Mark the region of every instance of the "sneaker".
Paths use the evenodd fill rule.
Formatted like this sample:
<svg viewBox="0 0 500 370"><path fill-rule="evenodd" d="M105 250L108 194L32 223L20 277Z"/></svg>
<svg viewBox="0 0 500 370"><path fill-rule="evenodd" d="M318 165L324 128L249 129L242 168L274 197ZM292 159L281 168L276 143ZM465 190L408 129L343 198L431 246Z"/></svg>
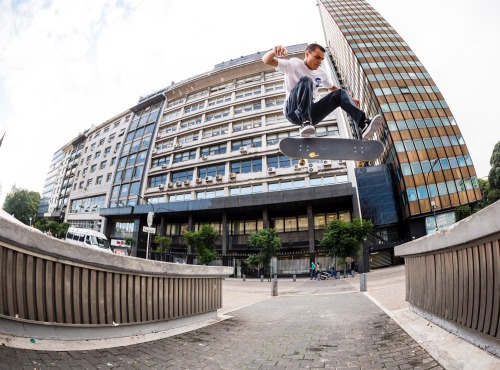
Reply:
<svg viewBox="0 0 500 370"><path fill-rule="evenodd" d="M304 121L300 130L299 133L301 137L308 137L315 134L315 127L308 121Z"/></svg>
<svg viewBox="0 0 500 370"><path fill-rule="evenodd" d="M364 123L365 123L363 128L362 129L361 133L363 141L364 140L369 140L381 126L383 122L383 118L379 115L375 115L372 119L366 119Z"/></svg>

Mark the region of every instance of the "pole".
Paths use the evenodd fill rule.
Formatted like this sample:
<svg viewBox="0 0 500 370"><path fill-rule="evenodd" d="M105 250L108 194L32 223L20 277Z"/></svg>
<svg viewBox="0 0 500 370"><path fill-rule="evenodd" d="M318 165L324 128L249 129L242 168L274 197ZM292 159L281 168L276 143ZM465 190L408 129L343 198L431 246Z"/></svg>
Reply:
<svg viewBox="0 0 500 370"><path fill-rule="evenodd" d="M150 234L148 231L147 240L147 244L146 259L149 259L149 254L150 238Z"/></svg>

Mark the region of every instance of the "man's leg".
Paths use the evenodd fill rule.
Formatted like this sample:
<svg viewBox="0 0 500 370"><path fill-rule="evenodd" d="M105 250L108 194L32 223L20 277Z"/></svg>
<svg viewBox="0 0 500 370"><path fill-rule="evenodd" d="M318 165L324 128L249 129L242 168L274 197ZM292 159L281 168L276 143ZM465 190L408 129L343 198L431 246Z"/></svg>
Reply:
<svg viewBox="0 0 500 370"><path fill-rule="evenodd" d="M302 77L291 91L286 104L286 117L291 122L298 125L302 125L304 121L312 122L311 118L311 107L313 100L313 81L308 77Z"/></svg>
<svg viewBox="0 0 500 370"><path fill-rule="evenodd" d="M311 111L311 116L313 124L316 124L320 122L333 111L337 108L340 107L351 117L358 126L363 126L365 119L365 113L360 109L359 109L346 91L342 89L338 89L329 93L317 102L313 103Z"/></svg>

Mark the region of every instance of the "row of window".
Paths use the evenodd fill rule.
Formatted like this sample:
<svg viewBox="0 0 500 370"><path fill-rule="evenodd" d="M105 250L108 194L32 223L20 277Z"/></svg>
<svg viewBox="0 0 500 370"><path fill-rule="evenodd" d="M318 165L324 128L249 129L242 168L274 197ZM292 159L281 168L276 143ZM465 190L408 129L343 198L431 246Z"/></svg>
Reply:
<svg viewBox="0 0 500 370"><path fill-rule="evenodd" d="M417 150L437 148L441 147L456 146L461 145L465 143L461 135L451 135L447 136L441 136L425 138L414 139L399 141L395 141L394 145L397 152L405 152Z"/></svg>
<svg viewBox="0 0 500 370"><path fill-rule="evenodd" d="M355 53L356 57L361 58L383 57L388 57L409 56L415 56L414 52L410 50L392 50L384 51L386 50L382 50L378 51L358 52Z"/></svg>
<svg viewBox="0 0 500 370"><path fill-rule="evenodd" d="M381 81L404 80L410 80L415 79L419 80L426 79L431 79L430 74L426 72L416 72L418 73L411 72L406 73L396 73L374 74L367 74L368 80L372 82L377 81Z"/></svg>
<svg viewBox="0 0 500 370"><path fill-rule="evenodd" d="M379 104L383 112L391 112L420 110L433 109L444 109L449 108L445 100L422 100L420 101L410 101L389 103L385 103Z"/></svg>
<svg viewBox="0 0 500 370"><path fill-rule="evenodd" d="M407 46L409 45L405 42L367 42L363 43L354 43L349 46L353 49L363 48L376 47L392 47Z"/></svg>
<svg viewBox="0 0 500 370"><path fill-rule="evenodd" d="M239 100L253 96L260 95L263 91L266 93L273 91L278 91L283 90L284 86L282 81L277 83L272 83L268 85L264 85L264 91L261 86L255 87L249 89L237 91L235 93L235 100ZM218 105L227 103L232 101L232 94L227 94L216 97L207 101L207 107L212 107ZM191 105L184 107L184 114L192 113L205 108L205 100ZM240 113L236 111L235 114Z"/></svg>
<svg viewBox="0 0 500 370"><path fill-rule="evenodd" d="M119 126L121 124L121 120L117 120L119 121L115 121L112 125L109 125L102 129L102 133L107 133L111 128L115 128ZM101 130L98 130L94 132L95 133L89 135L87 139L87 142L91 140L96 138L101 134ZM128 122L130 118L130 115L127 115L125 118L124 122Z"/></svg>
<svg viewBox="0 0 500 370"><path fill-rule="evenodd" d="M262 109L262 104L261 100L257 100L239 105L235 105L233 109L235 116ZM232 113L230 107L227 107L220 110L211 111L206 113L204 121L207 122L227 117ZM283 106L284 102L284 97L269 97L265 99L265 106L266 108ZM161 123L176 119L181 116L181 110L177 110L165 114ZM194 118L190 118L185 122L181 123L181 128L183 128L202 123L202 116Z"/></svg>
<svg viewBox="0 0 500 370"><path fill-rule="evenodd" d="M80 181L77 188L81 189L88 188L88 187L93 185L93 178L91 178L84 181ZM96 180L95 185L99 185L103 184L104 175L96 176ZM110 182L112 174L113 173L109 173L106 175L106 179L105 181L106 183ZM75 182L73 190L77 190L76 189L77 184Z"/></svg>
<svg viewBox="0 0 500 370"><path fill-rule="evenodd" d="M421 129L438 127L447 126L457 126L456 120L452 116L446 117L441 116L441 117L411 119L394 121L388 121L387 124L390 131ZM461 135L457 135L457 139L459 137L461 140Z"/></svg>
<svg viewBox="0 0 500 370"><path fill-rule="evenodd" d="M148 201L154 204L164 202L166 198L168 202L189 201L196 199L210 199L229 196L236 196L266 192L264 184L255 184L251 185L247 185L228 187L223 187L216 189L193 191L162 196L149 197ZM307 184L307 180L303 179L297 180L284 180L267 183L267 192L281 191L305 188L309 186L312 187L334 185L348 182L348 175L338 175L336 176L326 176L309 178L309 184ZM134 182L136 183L117 185L113 187L111 198L115 199L111 203L111 207L129 206L137 204L137 199L121 200L115 200L118 198L125 198L130 195L138 195L138 190L139 182ZM158 186L166 182L157 182Z"/></svg>
<svg viewBox="0 0 500 370"><path fill-rule="evenodd" d="M404 86L394 87L374 88L374 92L376 96L390 95L411 94L439 93L437 86L433 85L434 86L424 85L420 85L418 86Z"/></svg>
<svg viewBox="0 0 500 370"><path fill-rule="evenodd" d="M190 94L186 96L185 101L187 102L196 100L204 98L209 96L209 94L218 93L231 89L235 87L234 81L230 81L232 82L225 83L215 86L213 86L209 89L200 90ZM241 87L248 84L252 84L263 80L261 74L257 75L251 76L236 80L236 88ZM184 103L184 97L171 101L167 102L167 109ZM264 82L269 80L281 75L276 74L276 72L269 72L264 74ZM248 92L248 90L243 91L236 91L236 99L241 98L245 96ZM215 98L209 101L209 106L223 102L218 100L222 98ZM222 99L226 100L229 95ZM267 84L265 88L267 92ZM281 86L282 89L282 82L280 82Z"/></svg>
<svg viewBox="0 0 500 370"><path fill-rule="evenodd" d="M385 31L389 30L390 31L394 31L394 28L389 26L390 27L364 27L344 28L340 28L343 33L349 33L367 31Z"/></svg>
<svg viewBox="0 0 500 370"><path fill-rule="evenodd" d="M277 232L285 232L308 231L308 220L307 215L299 215L301 216L271 218L270 223L270 227L275 228ZM229 222L229 235L248 235L259 230L263 229L263 219L253 219L251 220L233 220ZM337 212L313 214L314 229L324 229L330 223L335 220L339 219L347 222L351 222L351 213L348 211L339 211ZM181 236L188 231L188 223L167 223L165 226L165 234L169 236ZM218 222L201 222L193 224L194 231L198 231L205 225L210 225L217 233L222 234L222 223Z"/></svg>
<svg viewBox="0 0 500 370"><path fill-rule="evenodd" d="M251 158L230 163L230 173L242 173L261 172L263 161L260 157L258 158ZM275 168L288 168L298 163L298 159L293 159L284 155L267 156L267 166ZM218 175L225 176L225 164L216 164L208 166L203 166L196 168L197 178L205 178L206 176L210 176L214 177ZM189 180L190 181L194 179L194 169L189 169L170 173L170 182L173 182ZM151 176L148 179L148 186L151 187L159 186L161 184L166 184L167 174L159 174L161 175Z"/></svg>
<svg viewBox="0 0 500 370"><path fill-rule="evenodd" d="M406 189L406 193L403 193L403 203L426 199L456 193L462 191L471 190L475 188L479 188L479 184L476 177L467 178L456 180L452 180L435 184L430 184L426 186L421 186L409 188Z"/></svg>
<svg viewBox="0 0 500 370"><path fill-rule="evenodd" d="M395 38L401 38L400 34L394 33L381 33L377 34L367 34L351 35L347 35L344 37L348 40L357 39L366 39L383 38L387 38L389 39L394 37Z"/></svg>
<svg viewBox="0 0 500 370"><path fill-rule="evenodd" d="M174 147L174 142L181 145L200 140L200 135L199 130L185 135L171 136L167 139L158 142L154 148L159 151ZM251 130L262 127L262 122L260 118L253 118L233 124L231 132L241 132ZM316 137L325 136L336 136L340 135L339 130L337 125L322 125L317 127L316 132ZM202 140L203 139L228 133L230 125L223 125L203 130ZM270 134L266 135L268 145L273 145L278 143L281 138L298 135L298 131L293 131L289 133ZM286 122L288 122L282 114L266 116L266 126L269 126ZM201 155L209 155L209 153L205 152L206 146L202 151ZM233 150L237 150L240 149L233 146ZM239 146L245 146L248 144L243 144Z"/></svg>
<svg viewBox="0 0 500 370"><path fill-rule="evenodd" d="M98 195L100 196L95 196L78 199L72 200L70 206L70 213L86 212L90 212L90 211L94 212L105 206L105 195Z"/></svg>
<svg viewBox="0 0 500 370"><path fill-rule="evenodd" d="M430 160L419 161L408 163L402 163L399 169L402 175L405 176L415 175L423 173L427 173L433 170L447 170L456 168L460 167L464 167L472 165L472 161L469 155L464 156L450 157L445 158L441 158L436 162L432 166Z"/></svg>
<svg viewBox="0 0 500 370"><path fill-rule="evenodd" d="M391 61L375 62L371 62L361 63L361 67L364 69L385 68L404 67L409 67L422 66L422 63L419 61L415 61L412 60L408 61Z"/></svg>

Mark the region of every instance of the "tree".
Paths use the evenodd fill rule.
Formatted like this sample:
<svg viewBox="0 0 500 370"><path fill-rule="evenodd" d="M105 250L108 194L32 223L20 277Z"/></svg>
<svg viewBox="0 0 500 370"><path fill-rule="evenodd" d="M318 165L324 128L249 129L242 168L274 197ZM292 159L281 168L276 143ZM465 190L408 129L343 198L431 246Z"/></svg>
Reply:
<svg viewBox="0 0 500 370"><path fill-rule="evenodd" d="M199 264L208 265L212 261L217 258L217 252L215 248L215 242L221 237L214 228L208 225L203 225L199 231L195 232L185 232L184 237L188 244L195 248L195 252L197 256Z"/></svg>
<svg viewBox="0 0 500 370"><path fill-rule="evenodd" d="M259 254L255 257L249 258L249 263L255 264L256 261L259 261L262 266L265 267L269 266L272 258L281 247L281 238L273 227L268 229L264 229L251 233L248 240L249 245L259 249ZM269 277L271 277L271 271L269 268Z"/></svg>
<svg viewBox="0 0 500 370"><path fill-rule="evenodd" d="M496 189L500 189L500 141L495 146L493 150L492 155L490 159L490 164L492 167L489 173L488 179L490 187L490 191Z"/></svg>
<svg viewBox="0 0 500 370"><path fill-rule="evenodd" d="M6 198L4 203L3 208L6 212L12 215L17 219L27 225L30 225L30 219L32 220L35 218L39 205L41 197L38 192L29 191L24 189L15 189L8 194Z"/></svg>
<svg viewBox="0 0 500 370"><path fill-rule="evenodd" d="M454 211L455 217L455 222L457 222L468 217L474 213L474 212L470 206L466 205L462 206L460 206L456 207Z"/></svg>
<svg viewBox="0 0 500 370"><path fill-rule="evenodd" d="M172 243L172 239L167 236L161 236L157 235L154 239L154 242L159 244L156 249L156 252L165 253L170 247Z"/></svg>
<svg viewBox="0 0 500 370"><path fill-rule="evenodd" d="M347 257L357 258L364 239L366 238L373 228L373 223L367 220L363 221L359 219L356 219L351 222L346 222L342 220L335 220L329 223L325 229L323 238L320 242L320 246L328 249L328 257L338 257L344 265Z"/></svg>

